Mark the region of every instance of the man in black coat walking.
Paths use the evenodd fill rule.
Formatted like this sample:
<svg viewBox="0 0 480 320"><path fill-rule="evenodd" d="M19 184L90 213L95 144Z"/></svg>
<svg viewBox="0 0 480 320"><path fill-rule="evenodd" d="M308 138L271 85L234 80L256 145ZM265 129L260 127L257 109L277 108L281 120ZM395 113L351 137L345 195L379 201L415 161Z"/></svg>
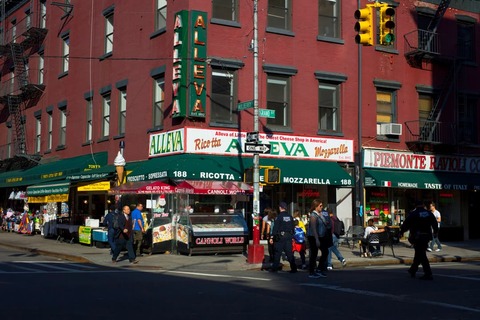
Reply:
<svg viewBox="0 0 480 320"><path fill-rule="evenodd" d="M132 229L133 225L132 220L130 214L130 206L124 206L122 212L118 214L118 226L119 228L115 230L115 249L112 258L112 262L116 264L118 256L125 247L127 250L130 263L135 264L139 262L135 258L135 254L133 248L133 231Z"/></svg>
<svg viewBox="0 0 480 320"><path fill-rule="evenodd" d="M415 253L413 262L408 271L413 279L421 263L424 274L420 279L425 280L433 280L431 268L426 253L428 244L432 239L432 228L435 235L438 233L438 224L432 212L426 210L423 202L417 201L415 209L409 213L401 227L400 233L401 237L405 231L410 230L409 240L414 246Z"/></svg>

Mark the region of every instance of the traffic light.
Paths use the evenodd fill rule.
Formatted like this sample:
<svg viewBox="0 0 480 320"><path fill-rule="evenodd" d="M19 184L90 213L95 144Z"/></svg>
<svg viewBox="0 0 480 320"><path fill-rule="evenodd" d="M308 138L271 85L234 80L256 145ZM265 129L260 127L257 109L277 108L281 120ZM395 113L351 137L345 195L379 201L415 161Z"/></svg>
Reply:
<svg viewBox="0 0 480 320"><path fill-rule="evenodd" d="M373 46L374 42L373 31L374 26L373 19L373 7L368 7L356 10L354 16L358 20L355 24L354 29L359 33L355 37L355 42L362 45L367 46Z"/></svg>
<svg viewBox="0 0 480 320"><path fill-rule="evenodd" d="M395 15L395 9L384 4L380 9L380 21L379 32L380 36L379 43L382 45L392 45L395 39L394 33L395 23L393 20L393 16Z"/></svg>
<svg viewBox="0 0 480 320"><path fill-rule="evenodd" d="M268 168L270 169L265 169L264 174L265 182L268 184L279 184L280 182L280 169L278 168Z"/></svg>
<svg viewBox="0 0 480 320"><path fill-rule="evenodd" d="M253 183L253 168L248 168L244 170L244 177L243 181L246 183L251 184Z"/></svg>

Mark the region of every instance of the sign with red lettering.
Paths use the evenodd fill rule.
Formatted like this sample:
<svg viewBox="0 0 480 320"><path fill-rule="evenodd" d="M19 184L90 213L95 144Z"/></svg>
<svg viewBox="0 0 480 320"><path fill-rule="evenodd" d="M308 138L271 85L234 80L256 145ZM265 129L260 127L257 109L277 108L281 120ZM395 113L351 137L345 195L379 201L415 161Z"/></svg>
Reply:
<svg viewBox="0 0 480 320"><path fill-rule="evenodd" d="M480 158L466 157L462 156L448 155L419 154L408 152L373 149L364 149L363 154L363 164L365 168L373 168L395 170L407 170L429 172L435 171L439 172L462 173L480 173Z"/></svg>
<svg viewBox="0 0 480 320"><path fill-rule="evenodd" d="M247 238L244 236L218 236L216 237L197 237L193 239L193 244L196 246L218 246L239 245L243 245L247 243Z"/></svg>

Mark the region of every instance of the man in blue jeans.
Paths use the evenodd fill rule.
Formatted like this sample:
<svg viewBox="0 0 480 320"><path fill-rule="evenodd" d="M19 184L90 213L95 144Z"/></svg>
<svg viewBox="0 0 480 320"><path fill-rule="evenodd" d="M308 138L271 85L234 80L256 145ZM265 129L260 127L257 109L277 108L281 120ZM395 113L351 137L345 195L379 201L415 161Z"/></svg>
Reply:
<svg viewBox="0 0 480 320"><path fill-rule="evenodd" d="M345 267L347 262L338 249L339 238L340 236L338 229L339 224L338 221L339 221L337 217L331 212L329 212L330 217L332 224L332 234L333 246L330 247L327 262L327 270L331 270L333 269L332 260L332 252L336 255L337 259L341 262L342 266ZM335 228L335 224L337 224L337 228Z"/></svg>

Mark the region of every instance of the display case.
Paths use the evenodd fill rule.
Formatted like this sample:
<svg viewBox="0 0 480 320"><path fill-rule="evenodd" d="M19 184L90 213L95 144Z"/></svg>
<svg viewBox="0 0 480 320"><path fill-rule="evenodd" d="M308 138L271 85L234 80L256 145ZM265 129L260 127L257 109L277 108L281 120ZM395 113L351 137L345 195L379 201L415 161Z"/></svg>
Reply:
<svg viewBox="0 0 480 320"><path fill-rule="evenodd" d="M179 218L175 228L175 238L178 253L192 254L199 253L219 253L223 252L236 253L243 253L248 242L248 228L245 220L241 214L197 214L181 215Z"/></svg>
<svg viewBox="0 0 480 320"><path fill-rule="evenodd" d="M168 252L172 250L173 231L172 224L172 218L170 214L166 212L158 212L153 214L147 230L143 240L143 245L145 249L151 253L163 253Z"/></svg>

